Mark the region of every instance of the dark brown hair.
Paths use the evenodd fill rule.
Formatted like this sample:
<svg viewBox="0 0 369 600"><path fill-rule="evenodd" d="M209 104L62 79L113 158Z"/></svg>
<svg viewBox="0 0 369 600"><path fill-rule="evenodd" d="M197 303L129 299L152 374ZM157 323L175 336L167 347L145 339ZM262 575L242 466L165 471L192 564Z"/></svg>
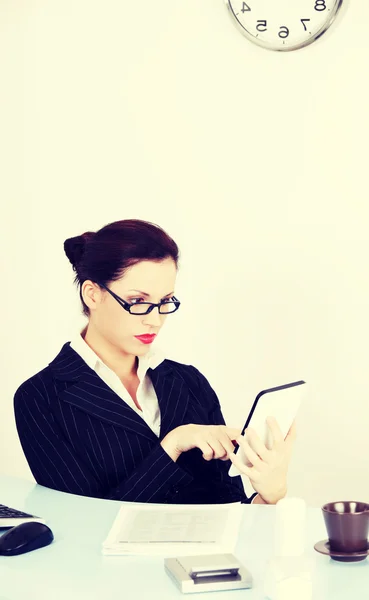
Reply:
<svg viewBox="0 0 369 600"><path fill-rule="evenodd" d="M81 288L84 281L88 280L105 285L122 277L125 271L133 265L143 260L159 261L171 257L178 268L179 252L178 246L170 236L159 226L146 221L134 219L128 219L110 223L96 232L86 232L82 235L66 239L64 243L64 250L76 273L74 283L78 285L83 308L83 314L89 316L89 310L82 297Z"/></svg>

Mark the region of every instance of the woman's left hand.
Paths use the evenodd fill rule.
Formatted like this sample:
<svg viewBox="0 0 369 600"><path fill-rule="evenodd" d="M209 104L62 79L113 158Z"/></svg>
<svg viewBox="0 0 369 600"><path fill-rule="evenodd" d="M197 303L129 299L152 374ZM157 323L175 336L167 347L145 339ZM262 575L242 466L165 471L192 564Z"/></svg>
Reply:
<svg viewBox="0 0 369 600"><path fill-rule="evenodd" d="M240 436L236 441L242 448L251 466L245 466L237 454L233 454L229 457L231 461L238 469L241 473L248 476L255 490L267 504L275 504L287 494L287 476L288 468L292 452L293 444L296 438L296 425L294 421L285 439L277 422L274 417L267 417L267 423L271 433L273 442L270 449L267 448L255 431L250 428L246 430L247 436Z"/></svg>

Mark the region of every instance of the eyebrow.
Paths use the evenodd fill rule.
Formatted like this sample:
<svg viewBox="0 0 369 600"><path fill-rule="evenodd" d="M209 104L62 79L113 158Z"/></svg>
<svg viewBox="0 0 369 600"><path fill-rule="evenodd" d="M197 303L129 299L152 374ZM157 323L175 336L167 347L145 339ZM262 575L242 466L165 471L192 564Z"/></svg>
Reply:
<svg viewBox="0 0 369 600"><path fill-rule="evenodd" d="M128 290L128 292L132 291L137 292L141 294L146 297L148 297L151 295L147 293L140 290L134 289L130 289L132 290ZM174 291L171 292L163 296L164 297L174 294Z"/></svg>

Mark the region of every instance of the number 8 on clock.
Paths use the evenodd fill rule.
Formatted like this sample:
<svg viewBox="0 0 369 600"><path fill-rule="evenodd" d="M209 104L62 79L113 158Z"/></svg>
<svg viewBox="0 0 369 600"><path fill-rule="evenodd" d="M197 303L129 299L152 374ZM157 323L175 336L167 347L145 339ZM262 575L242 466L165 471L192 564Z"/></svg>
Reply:
<svg viewBox="0 0 369 600"><path fill-rule="evenodd" d="M278 51L288 51L300 49L312 43L325 33L332 24L345 0L225 0L232 18L240 31L250 40L266 49Z"/></svg>

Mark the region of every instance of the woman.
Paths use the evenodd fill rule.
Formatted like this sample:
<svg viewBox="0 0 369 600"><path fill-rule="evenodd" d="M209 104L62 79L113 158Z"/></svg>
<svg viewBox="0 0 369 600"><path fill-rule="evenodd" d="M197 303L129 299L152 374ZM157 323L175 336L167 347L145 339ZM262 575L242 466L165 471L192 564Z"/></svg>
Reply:
<svg viewBox="0 0 369 600"><path fill-rule="evenodd" d="M270 423L275 446L269 451L255 434L248 435L248 442L240 436L241 431L225 426L218 398L205 377L193 366L167 359L151 346L168 316L179 308L180 303L174 295L179 253L176 243L158 226L141 220L124 220L107 225L95 233L90 232L65 240L64 250L75 271L84 313L88 320L86 327L70 342L65 343L60 352L49 365L23 383L16 392L14 399L15 418L21 444L32 473L39 484L61 491L88 496L128 501L171 503L219 503L236 501L266 503L275 503L286 494L286 476L295 432L293 427L285 441L276 422ZM257 494L246 498L240 477L228 477L231 460L244 473L250 476ZM235 440L240 441L253 467L244 467L233 453Z"/></svg>

